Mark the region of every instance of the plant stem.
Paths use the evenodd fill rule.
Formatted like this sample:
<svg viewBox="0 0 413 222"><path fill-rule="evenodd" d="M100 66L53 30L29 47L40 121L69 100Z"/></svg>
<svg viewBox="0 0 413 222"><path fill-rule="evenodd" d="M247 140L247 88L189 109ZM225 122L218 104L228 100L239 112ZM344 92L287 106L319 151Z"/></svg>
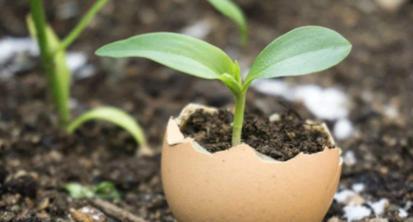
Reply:
<svg viewBox="0 0 413 222"><path fill-rule="evenodd" d="M63 73L58 73L57 68L55 62L55 57L52 53L53 46L52 45L47 32L47 28L48 30L43 4L43 0L30 0L30 2L32 17L36 34L36 37L40 51L41 61L42 59L42 65L45 71L48 82L48 86L52 93L52 97L58 113L59 118L59 122L63 127L67 124L70 118L70 115L67 103L67 101L62 99L62 87L59 83L57 75L63 75Z"/></svg>
<svg viewBox="0 0 413 222"><path fill-rule="evenodd" d="M87 12L81 19L79 22L67 36L61 43L57 49L54 53L56 54L62 50L64 50L72 44L78 37L92 20L95 16L108 1L109 0L97 0Z"/></svg>
<svg viewBox="0 0 413 222"><path fill-rule="evenodd" d="M48 43L46 31L46 27L47 27L46 23L45 14L43 6L43 0L30 0L31 11L34 24L36 29L36 33L42 61L49 61L50 53L49 55L48 48L49 48ZM44 68L49 69L49 65Z"/></svg>
<svg viewBox="0 0 413 222"><path fill-rule="evenodd" d="M234 114L233 126L232 133L232 144L233 146L237 145L241 143L242 129L243 125L245 108L246 98L246 90L236 95L234 95L235 99L235 105L236 103Z"/></svg>

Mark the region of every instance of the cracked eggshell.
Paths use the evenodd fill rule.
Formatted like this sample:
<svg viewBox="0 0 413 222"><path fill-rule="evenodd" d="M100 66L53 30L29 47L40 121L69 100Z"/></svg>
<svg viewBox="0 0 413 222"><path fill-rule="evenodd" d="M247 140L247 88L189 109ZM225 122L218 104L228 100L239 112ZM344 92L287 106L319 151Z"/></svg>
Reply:
<svg viewBox="0 0 413 222"><path fill-rule="evenodd" d="M341 171L340 148L327 149L313 154L305 154L301 153L288 161L277 161L258 153L247 144L241 144L224 151L210 153L198 144L191 138L185 138L179 127L193 111L202 107L195 105L188 105L177 119L171 118L168 123L162 154L161 168L163 186L167 201L175 217L181 222L275 222L293 221L298 222L318 222L322 220L330 205L337 188ZM324 127L325 132L329 135L328 130ZM213 113L214 109L206 108Z"/></svg>

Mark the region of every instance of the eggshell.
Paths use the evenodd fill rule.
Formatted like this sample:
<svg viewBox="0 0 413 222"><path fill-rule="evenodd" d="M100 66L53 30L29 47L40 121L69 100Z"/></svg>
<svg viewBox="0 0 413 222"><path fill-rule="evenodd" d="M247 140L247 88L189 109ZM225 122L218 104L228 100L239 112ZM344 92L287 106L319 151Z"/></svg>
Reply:
<svg viewBox="0 0 413 222"><path fill-rule="evenodd" d="M306 154L302 153L287 161L278 161L257 152L247 144L241 144L224 151L210 153L191 138L185 138L178 125L185 121L187 116L200 106L188 105L177 119L171 118L168 123L162 154L161 171L164 191L171 210L179 222L285 222L289 221L298 222L318 222L322 220L332 202L333 196L337 188L341 171L340 148L327 149L313 154ZM326 127L325 132L331 137Z"/></svg>

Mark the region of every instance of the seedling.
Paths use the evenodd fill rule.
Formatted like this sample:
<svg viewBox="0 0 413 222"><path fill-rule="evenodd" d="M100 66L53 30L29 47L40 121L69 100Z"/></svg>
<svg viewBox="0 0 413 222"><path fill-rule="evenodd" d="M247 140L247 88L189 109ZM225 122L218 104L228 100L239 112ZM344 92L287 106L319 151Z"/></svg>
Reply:
<svg viewBox="0 0 413 222"><path fill-rule="evenodd" d="M220 49L208 43L198 39L180 34L163 32L144 34L111 43L102 47L96 51L97 55L117 58L128 57L140 57L149 59L181 72L201 78L221 81L233 94L235 101L234 119L232 125L232 145L240 144L243 124L247 90L253 81L257 79L303 75L321 71L329 68L337 64L347 57L351 50L351 43L338 33L328 28L317 26L303 26L295 29L275 39L259 53L245 78L241 74L240 67L237 62L232 60L227 54Z"/></svg>
<svg viewBox="0 0 413 222"><path fill-rule="evenodd" d="M30 0L31 13L28 17L27 22L28 27L33 38L36 38L39 48L43 67L46 73L47 78L52 97L58 113L59 121L62 126L66 126L70 120L70 113L68 103L70 95L70 89L71 75L66 62L66 50L79 36L100 10L109 0L97 0L71 32L61 41L57 36L52 28L47 24L44 7L43 0Z"/></svg>
<svg viewBox="0 0 413 222"><path fill-rule="evenodd" d="M43 0L30 0L31 11L31 15L28 16L27 23L30 32L33 38L36 39L39 47L43 67L46 73L49 88L56 108L58 113L60 125L65 128L69 133L73 133L77 128L87 121L98 119L108 121L125 129L133 136L137 143L141 145L140 154L148 154L152 153L148 147L146 141L145 136L142 130L132 117L125 112L113 107L99 107L91 110L80 116L72 122L69 107L71 74L66 61L66 50L79 36L96 15L109 0L97 0L74 28L62 41L58 38L53 29L47 24L44 9Z"/></svg>
<svg viewBox="0 0 413 222"><path fill-rule="evenodd" d="M208 1L215 9L234 22L238 27L240 31L241 41L244 45L248 42L248 29L246 19L240 7L230 0L208 0Z"/></svg>
<svg viewBox="0 0 413 222"><path fill-rule="evenodd" d="M109 200L120 200L120 194L113 183L106 181L105 181L93 186L85 186L81 184L77 183L67 183L64 187L71 197L75 199L93 198L97 198Z"/></svg>

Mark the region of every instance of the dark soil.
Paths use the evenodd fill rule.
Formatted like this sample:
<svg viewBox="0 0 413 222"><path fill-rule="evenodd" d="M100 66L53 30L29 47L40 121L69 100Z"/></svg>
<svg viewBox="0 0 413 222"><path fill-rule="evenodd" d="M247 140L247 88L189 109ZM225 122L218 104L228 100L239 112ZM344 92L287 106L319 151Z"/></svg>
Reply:
<svg viewBox="0 0 413 222"><path fill-rule="evenodd" d="M386 11L379 6L378 0L329 1L325 0L237 0L247 15L251 32L249 46L243 50L239 46L237 28L213 10L206 1L190 0L126 0L111 1L70 49L86 53L90 64L96 68L94 75L84 78L73 78L71 98L73 117L98 105L112 105L124 109L136 118L145 129L150 144L157 154L152 157L134 157L137 146L127 133L111 125L98 122L87 124L73 135L68 135L58 127L54 109L50 104L44 74L40 68L38 58L32 58L10 77L4 78L0 71L0 222L52 221L73 222L72 213L87 206L102 211L89 200L72 199L63 188L66 183L75 182L92 186L102 181L111 181L121 193L121 199L111 203L151 222L175 222L164 198L159 171L160 149L166 124L170 116L176 116L186 104L193 102L227 109L232 103L232 96L218 83L187 77L148 61L104 60L93 55L94 50L105 43L140 33L156 31L180 31L185 27L204 20L210 23L210 30L205 39L233 55L245 68L259 51L275 37L299 25L323 25L337 30L353 43L353 51L344 63L321 74L302 77L283 79L290 84L315 84L325 87L339 87L350 99L348 119L353 123L354 132L351 137L337 141L345 158L339 190L351 189L354 184L363 184L365 188L358 194L364 205L386 198L390 203L381 214L372 213L361 221L413 221L413 170L413 40L413 2L409 0L395 12ZM92 1L74 0L46 1L48 19L60 37L66 35ZM28 12L27 0L0 0L0 37L28 37L24 19ZM251 90L247 100L250 113L262 112L263 116L295 110L304 119L315 119L301 102L286 102L282 98L262 95ZM344 209L347 205L334 201L324 221L337 222L346 221ZM398 212L402 207L408 213L408 217L401 217ZM105 212L108 221L122 221ZM336 122L331 120L326 122L332 130ZM355 160L345 161L351 153ZM10 62L23 59L17 56Z"/></svg>
<svg viewBox="0 0 413 222"><path fill-rule="evenodd" d="M334 146L328 139L326 133L316 129L302 118L294 113L285 113L280 115L278 121L271 121L264 114L246 113L242 133L242 141L261 153L271 157L276 160L286 161L296 156L301 152L309 154L322 151L326 147L333 148ZM180 127L185 136L192 137L210 152L216 152L228 149L232 147L231 142L231 125L233 117L232 113L226 110L221 109L216 112L211 113L203 110L198 110L191 114L185 123ZM320 123L311 123L313 126L320 125Z"/></svg>

